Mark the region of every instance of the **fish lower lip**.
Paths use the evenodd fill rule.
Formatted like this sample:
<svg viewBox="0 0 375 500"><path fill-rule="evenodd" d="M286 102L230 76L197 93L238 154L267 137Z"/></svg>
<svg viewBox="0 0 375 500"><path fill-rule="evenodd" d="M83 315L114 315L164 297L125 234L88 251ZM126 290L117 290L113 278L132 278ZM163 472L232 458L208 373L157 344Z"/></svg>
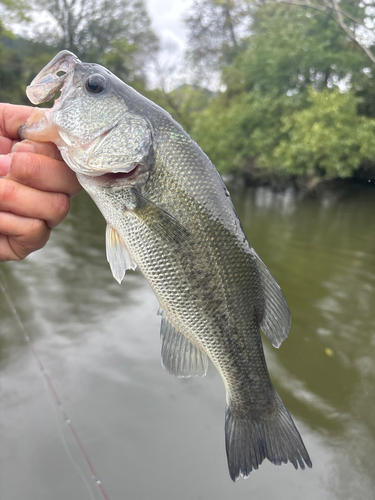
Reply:
<svg viewBox="0 0 375 500"><path fill-rule="evenodd" d="M142 164L137 164L133 169L127 172L108 172L104 174L99 176L95 176L95 180L105 183L118 181L131 178L132 177L138 173L136 172L140 169L141 165Z"/></svg>
<svg viewBox="0 0 375 500"><path fill-rule="evenodd" d="M128 172L108 173L101 176L100 177L106 180L118 180L125 179L131 177L134 173L133 169L132 171Z"/></svg>

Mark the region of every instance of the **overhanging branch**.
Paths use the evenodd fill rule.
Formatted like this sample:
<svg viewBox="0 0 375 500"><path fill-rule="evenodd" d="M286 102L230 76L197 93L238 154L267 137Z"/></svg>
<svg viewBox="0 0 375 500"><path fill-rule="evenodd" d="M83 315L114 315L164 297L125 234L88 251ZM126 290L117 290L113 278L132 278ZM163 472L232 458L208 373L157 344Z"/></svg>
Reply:
<svg viewBox="0 0 375 500"><path fill-rule="evenodd" d="M364 24L363 20L355 17L346 11L340 8L337 0L332 0L332 3L328 0L323 0L323 3L310 2L309 0L261 0L261 4L265 5L286 4L304 7L320 11L332 17L340 27L354 43L360 47L373 64L375 64L375 56L368 47L360 42L356 37L353 31L345 22L344 18L348 19L354 23L357 27L361 27L367 30L369 29Z"/></svg>

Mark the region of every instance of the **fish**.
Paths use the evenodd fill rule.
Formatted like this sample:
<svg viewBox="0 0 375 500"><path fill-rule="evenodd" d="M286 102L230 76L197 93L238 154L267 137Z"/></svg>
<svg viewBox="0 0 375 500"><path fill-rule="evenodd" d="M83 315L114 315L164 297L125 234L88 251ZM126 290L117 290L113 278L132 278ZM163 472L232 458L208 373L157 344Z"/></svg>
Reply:
<svg viewBox="0 0 375 500"><path fill-rule="evenodd" d="M161 350L162 365L170 373L178 377L205 376L210 358L222 378L226 391L225 422L225 444L230 477L235 482L241 475L244 479L266 459L278 466L290 462L296 468L312 467L312 462L293 420L271 382L266 364L260 330L277 349L287 337L291 326L291 313L280 287L245 236L227 188L212 162L185 130L164 110L98 64L81 62L73 53L65 50L57 54L27 87L27 96L33 104L41 104L61 92L51 109L35 107L30 117L18 132L22 139L55 142L65 161L76 174L79 182L92 198L106 220L106 254L114 278L121 284L127 270L139 268L151 286L159 302Z"/></svg>

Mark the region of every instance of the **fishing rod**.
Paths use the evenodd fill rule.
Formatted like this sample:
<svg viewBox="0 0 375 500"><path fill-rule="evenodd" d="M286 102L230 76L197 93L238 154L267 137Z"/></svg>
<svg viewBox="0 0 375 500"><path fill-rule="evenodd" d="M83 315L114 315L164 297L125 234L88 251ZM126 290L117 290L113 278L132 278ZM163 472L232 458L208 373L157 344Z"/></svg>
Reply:
<svg viewBox="0 0 375 500"><path fill-rule="evenodd" d="M30 337L27 332L25 327L17 311L15 304L6 288L9 288L3 271L0 268L0 288L5 298L9 308L23 336L26 343L29 347L36 362L48 385L50 397L61 413L64 423L68 426L77 445L91 474L91 476L99 490L105 500L111 500L105 490L99 477L95 470L86 450L77 433L62 403L42 362L35 349Z"/></svg>

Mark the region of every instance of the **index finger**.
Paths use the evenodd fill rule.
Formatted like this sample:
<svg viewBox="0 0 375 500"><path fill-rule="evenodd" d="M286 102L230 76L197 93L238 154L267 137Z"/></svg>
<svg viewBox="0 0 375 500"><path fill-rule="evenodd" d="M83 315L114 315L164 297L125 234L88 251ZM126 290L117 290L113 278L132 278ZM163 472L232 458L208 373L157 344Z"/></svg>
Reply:
<svg viewBox="0 0 375 500"><path fill-rule="evenodd" d="M70 197L75 196L82 188L78 181L75 173L62 161L35 153L20 153L12 153L10 169L6 178L41 191L60 193L64 193Z"/></svg>
<svg viewBox="0 0 375 500"><path fill-rule="evenodd" d="M0 103L0 135L11 139L15 139L19 140L18 131L19 127L24 124L29 117L33 108L30 106L16 105L5 103Z"/></svg>

